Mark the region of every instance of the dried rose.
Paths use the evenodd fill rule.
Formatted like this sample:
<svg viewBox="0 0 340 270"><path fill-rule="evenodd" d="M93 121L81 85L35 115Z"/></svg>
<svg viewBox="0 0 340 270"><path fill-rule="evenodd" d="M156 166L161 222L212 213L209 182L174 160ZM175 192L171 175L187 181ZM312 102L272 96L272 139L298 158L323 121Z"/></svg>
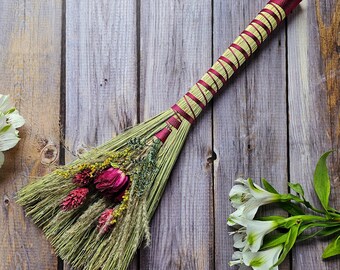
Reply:
<svg viewBox="0 0 340 270"><path fill-rule="evenodd" d="M72 190L62 202L61 205L62 210L67 211L74 209L78 207L83 204L85 200L88 193L89 193L89 189L87 188L77 188L73 190Z"/></svg>
<svg viewBox="0 0 340 270"><path fill-rule="evenodd" d="M116 168L110 168L101 172L97 177L94 182L96 186L96 189L102 192L106 195L111 196L119 195L126 190L129 185L129 177L126 175L120 170Z"/></svg>
<svg viewBox="0 0 340 270"><path fill-rule="evenodd" d="M104 233L108 232L111 228L112 226L111 222L113 218L113 215L114 209L106 209L105 212L104 210L98 220L98 224L97 227L100 233Z"/></svg>

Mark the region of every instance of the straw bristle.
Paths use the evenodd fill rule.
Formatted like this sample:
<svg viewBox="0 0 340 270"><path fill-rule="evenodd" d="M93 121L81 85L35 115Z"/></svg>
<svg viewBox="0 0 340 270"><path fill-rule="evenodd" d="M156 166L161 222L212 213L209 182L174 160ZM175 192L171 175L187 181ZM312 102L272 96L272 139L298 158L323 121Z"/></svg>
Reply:
<svg viewBox="0 0 340 270"><path fill-rule="evenodd" d="M126 203L127 207L123 215L118 219L110 232L104 234L98 233L97 220L105 209L117 207L115 202L97 194L99 192L92 192L80 206L70 211L63 211L59 208L61 202L77 185L70 180L70 176L64 176L74 168L83 164L102 162L109 153L120 151L126 148L133 138L153 139L156 133L164 128L166 120L174 114L172 110L168 110L153 118L124 132L103 145L87 153L81 158L33 182L22 189L18 195L18 202L25 208L26 212L43 231L52 244L57 254L73 266L91 270L98 269L106 270L113 269L126 269L144 238L149 242L150 238L148 230L150 220L160 200L168 178L184 143L190 128L190 123L183 122L178 129L174 129L157 153L157 170L150 175L150 184L145 192L138 193L136 181L133 181L129 191L129 198Z"/></svg>

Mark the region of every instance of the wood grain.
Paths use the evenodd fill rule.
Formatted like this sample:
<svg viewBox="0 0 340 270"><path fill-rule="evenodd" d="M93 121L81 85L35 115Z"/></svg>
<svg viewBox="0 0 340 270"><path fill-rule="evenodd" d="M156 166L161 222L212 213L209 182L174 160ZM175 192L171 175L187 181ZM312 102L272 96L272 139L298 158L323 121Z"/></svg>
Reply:
<svg viewBox="0 0 340 270"><path fill-rule="evenodd" d="M337 50L339 42L339 10L340 2L328 0L326 1L305 1L301 3L302 11L290 20L288 26L288 61L289 83L289 111L290 115L289 136L290 168L291 182L300 181L307 189L306 196L317 205L319 205L312 187L313 172L318 158L322 153L331 149L336 149L329 163L332 169L332 198L331 205L339 207L339 174L340 170L339 149L339 123L340 119L339 110L339 54ZM296 247L293 254L292 269L340 269L340 260L321 261L322 249L327 246L327 241L315 240L314 239Z"/></svg>
<svg viewBox="0 0 340 270"><path fill-rule="evenodd" d="M137 93L137 64L136 1L129 0L109 1L105 0L97 1L67 1L66 6L66 90L65 143L71 153L78 155L90 148L101 144L118 134L128 127L137 123L138 116ZM76 158L67 152L66 157L67 162ZM64 269L69 269L66 265Z"/></svg>
<svg viewBox="0 0 340 270"><path fill-rule="evenodd" d="M0 247L0 269L28 269L41 270L57 268L57 259L50 246L40 231L29 218L25 218L22 208L15 203L15 193L24 185L34 178L48 172L57 160L59 149L59 94L60 85L61 1L57 0L27 1L6 1L0 1L0 75L1 93L10 94L20 112L26 120L26 125L20 131L21 140L18 146L6 153L5 165L1 168L0 183L0 196L1 200L0 217L1 242Z"/></svg>
<svg viewBox="0 0 340 270"><path fill-rule="evenodd" d="M0 230L2 237L0 244L0 270L24 269L45 270L58 270L57 259L41 232L14 202L15 192L32 178L42 175L54 168L60 154L63 162L69 162L85 151L104 142L140 120L143 121L174 104L210 66L264 5L267 1L180 0L170 1L101 0L97 1L27 0L2 0L0 4L0 72L1 93L10 95L28 123L20 130L22 139L16 148L6 153L6 162L0 173ZM151 225L152 245L141 250L129 269L229 269L228 263L233 252L232 239L228 234L226 218L233 210L228 201L228 194L234 179L240 176L253 178L257 182L264 176L281 191L286 191L287 181L303 183L308 198L318 204L312 188L313 173L318 157L330 148L336 150L329 159L332 181L331 205L340 208L340 78L339 74L340 20L340 2L336 0L302 1L301 7L289 18L287 29L282 25L231 82L195 124L171 177ZM279 269L301 270L340 269L340 260L321 261L321 254L328 241L312 240L295 248L290 261L285 262ZM61 116L66 148L59 154L60 129L58 121ZM65 262L63 269L71 269Z"/></svg>
<svg viewBox="0 0 340 270"><path fill-rule="evenodd" d="M282 24L263 46L240 72L236 76L214 102L214 116L213 121L214 147L217 157L214 168L215 224L215 269L230 269L228 263L231 259L233 251L233 238L229 236L226 222L228 215L234 211L229 203L228 194L235 180L239 177L251 178L258 183L264 177L282 192L286 191L288 178L287 171L287 136L286 91L285 28ZM267 1L232 1L214 0L214 59L218 58L225 49L233 40L248 24ZM289 262L280 266L280 269L289 269Z"/></svg>
<svg viewBox="0 0 340 270"><path fill-rule="evenodd" d="M171 177L152 222L151 230L152 234L152 242L149 248L141 250L140 269L214 269L213 260L213 211L211 165L206 161L211 153L211 111L207 110L194 126ZM141 2L141 110L142 120L150 117L168 108L182 96L211 65L211 29L211 2L200 0L194 2L188 0L163 2L153 0Z"/></svg>

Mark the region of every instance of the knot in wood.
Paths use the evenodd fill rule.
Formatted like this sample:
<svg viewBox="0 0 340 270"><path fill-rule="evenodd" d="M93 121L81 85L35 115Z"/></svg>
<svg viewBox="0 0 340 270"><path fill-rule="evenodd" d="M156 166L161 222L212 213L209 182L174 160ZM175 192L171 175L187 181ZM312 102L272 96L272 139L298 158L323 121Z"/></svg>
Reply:
<svg viewBox="0 0 340 270"><path fill-rule="evenodd" d="M5 206L8 206L10 202L9 197L6 195L4 195L4 200L3 201Z"/></svg>
<svg viewBox="0 0 340 270"><path fill-rule="evenodd" d="M217 154L213 151L209 151L209 157L207 158L207 162L210 164L214 162L217 158Z"/></svg>
<svg viewBox="0 0 340 270"><path fill-rule="evenodd" d="M41 163L45 165L48 165L53 163L57 160L59 153L58 149L55 145L51 144L49 144L45 146L41 151L40 158L41 156Z"/></svg>

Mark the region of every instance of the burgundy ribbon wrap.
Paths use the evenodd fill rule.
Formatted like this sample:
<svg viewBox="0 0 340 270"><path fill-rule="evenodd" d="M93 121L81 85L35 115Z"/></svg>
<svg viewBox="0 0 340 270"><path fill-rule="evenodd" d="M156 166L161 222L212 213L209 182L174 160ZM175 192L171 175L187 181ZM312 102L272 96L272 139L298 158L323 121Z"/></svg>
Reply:
<svg viewBox="0 0 340 270"><path fill-rule="evenodd" d="M302 0L272 0L269 2L274 3L282 7L287 15L291 13L299 4Z"/></svg>

